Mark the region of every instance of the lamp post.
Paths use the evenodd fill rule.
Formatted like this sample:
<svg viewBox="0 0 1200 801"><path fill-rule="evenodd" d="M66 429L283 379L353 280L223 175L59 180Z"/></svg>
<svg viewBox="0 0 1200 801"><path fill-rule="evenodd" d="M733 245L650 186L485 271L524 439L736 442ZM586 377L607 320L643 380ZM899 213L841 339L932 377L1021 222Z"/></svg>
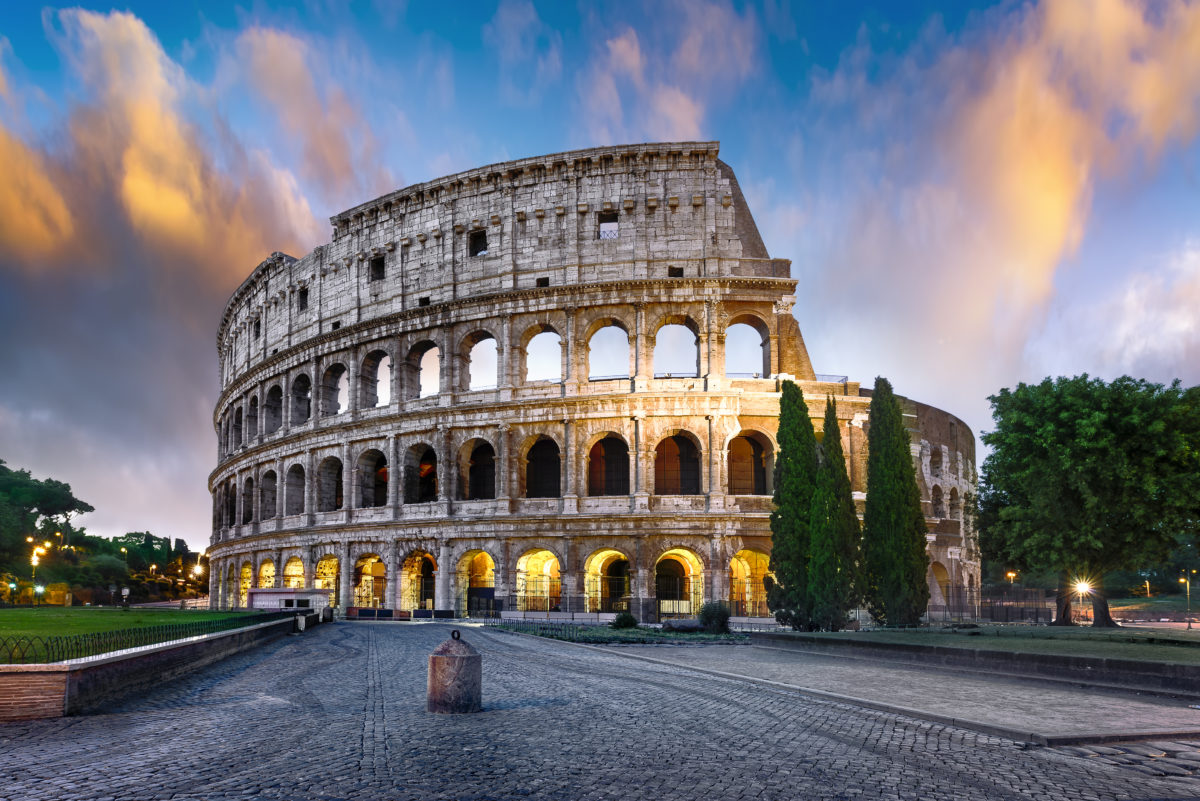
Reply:
<svg viewBox="0 0 1200 801"><path fill-rule="evenodd" d="M34 588L35 598L35 602L40 605L41 596L45 589L44 585L35 585Z"/></svg>
<svg viewBox="0 0 1200 801"><path fill-rule="evenodd" d="M1010 582L1010 587L1012 587L1018 574L1014 571L1007 571L1006 576Z"/></svg>
<svg viewBox="0 0 1200 801"><path fill-rule="evenodd" d="M1090 595L1091 588L1089 582L1080 580L1075 585L1075 590L1078 596L1079 600L1078 602L1081 609L1082 609L1083 600L1084 596Z"/></svg>
<svg viewBox="0 0 1200 801"><path fill-rule="evenodd" d="M1186 595L1187 599L1187 631L1192 629L1190 601L1190 580L1191 576L1185 572L1184 577L1179 578L1179 582L1185 584ZM1196 573L1196 569L1191 571L1192 574Z"/></svg>

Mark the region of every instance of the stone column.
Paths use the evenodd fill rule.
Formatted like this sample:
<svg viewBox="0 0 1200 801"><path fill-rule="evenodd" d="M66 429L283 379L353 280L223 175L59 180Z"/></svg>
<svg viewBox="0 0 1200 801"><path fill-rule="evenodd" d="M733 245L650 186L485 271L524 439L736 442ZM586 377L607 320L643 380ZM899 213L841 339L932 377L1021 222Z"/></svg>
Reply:
<svg viewBox="0 0 1200 801"><path fill-rule="evenodd" d="M307 589L315 588L315 572L316 566L314 545L310 543L304 547L302 556L304 563L304 587Z"/></svg>
<svg viewBox="0 0 1200 801"><path fill-rule="evenodd" d="M496 447L496 477L497 481L496 494L497 499L504 502L502 505L505 510L510 510L512 481L511 470L510 425L501 423L497 428Z"/></svg>
<svg viewBox="0 0 1200 801"><path fill-rule="evenodd" d="M563 426L564 432L562 453L560 454L561 490L563 497L562 510L565 514L578 512L577 472L574 468L574 449L572 441L575 427L569 419L563 419Z"/></svg>
<svg viewBox="0 0 1200 801"><path fill-rule="evenodd" d="M392 602L391 609L401 609L401 561L400 545L398 540L392 539L390 551L390 559L387 574L388 581L390 582Z"/></svg>
<svg viewBox="0 0 1200 801"><path fill-rule="evenodd" d="M500 331L500 336L497 342L497 389L512 391L519 368L515 365L517 348L513 347L512 314L505 314L501 316Z"/></svg>
<svg viewBox="0 0 1200 801"><path fill-rule="evenodd" d="M280 588L284 586L283 579L284 563L281 549L277 548L272 552L272 560L275 566L275 571L273 587Z"/></svg>
<svg viewBox="0 0 1200 801"><path fill-rule="evenodd" d="M282 397L281 418L281 426L279 432L279 436L286 436L290 431L291 426L292 404L292 389L290 376L286 373L281 380Z"/></svg>
<svg viewBox="0 0 1200 801"><path fill-rule="evenodd" d="M284 511L284 495L286 484L285 464L282 457L278 457L275 462L276 484L274 518L277 530L281 525L281 521Z"/></svg>
<svg viewBox="0 0 1200 801"><path fill-rule="evenodd" d="M399 434L392 434L388 436L387 455L389 466L387 488L387 505L392 511L393 519L396 515L396 511L400 502L401 493L399 492L402 469L399 456Z"/></svg>
<svg viewBox="0 0 1200 801"><path fill-rule="evenodd" d="M577 394L579 381L577 359L578 354L575 331L576 327L576 307L569 306L565 309L566 317L566 323L565 330L561 339L561 354L560 369L561 385L564 395Z"/></svg>
<svg viewBox="0 0 1200 801"><path fill-rule="evenodd" d="M441 453L438 458L438 494L443 514L448 515L453 513L453 500L455 491L454 480L454 475L457 470L457 455L452 451L451 432L447 426L437 426L438 443Z"/></svg>
<svg viewBox="0 0 1200 801"><path fill-rule="evenodd" d="M307 453L304 489L304 512L308 525L312 525L314 520L315 508L315 491L317 479L315 472L315 453L314 449L310 449Z"/></svg>
<svg viewBox="0 0 1200 801"><path fill-rule="evenodd" d="M339 567L338 604L344 610L352 604L353 596L353 582L354 566L351 547L350 543L343 543L340 548Z"/></svg>
<svg viewBox="0 0 1200 801"><path fill-rule="evenodd" d="M357 508L355 495L357 472L357 465L351 461L350 446L348 442L343 442L341 450L341 455L343 467L343 473L342 477L343 485L343 519L350 520L349 510Z"/></svg>
<svg viewBox="0 0 1200 801"><path fill-rule="evenodd" d="M442 327L442 343L440 347L439 374L439 406L451 406L454 394L459 390L455 385L458 371L456 367L457 355L452 351L453 331L451 326L446 325Z"/></svg>
<svg viewBox="0 0 1200 801"><path fill-rule="evenodd" d="M257 401L256 430L256 441L259 445L265 440L265 411L264 406L265 396L262 383L259 383L255 389L255 394Z"/></svg>
<svg viewBox="0 0 1200 801"><path fill-rule="evenodd" d="M435 576L435 593L434 604L435 610L453 609L453 603L451 581L453 569L450 563L450 549L448 544L443 543L439 547L437 559L437 570Z"/></svg>
<svg viewBox="0 0 1200 801"><path fill-rule="evenodd" d="M630 453L632 461L633 495L634 510L648 510L649 502L649 480L644 449L645 445L644 418L640 415L636 415L632 417L634 424L634 439Z"/></svg>
<svg viewBox="0 0 1200 801"><path fill-rule="evenodd" d="M635 328L634 337L632 373L634 377L634 392L646 391L647 382L652 375L652 366L649 362L647 344L648 336L646 332L645 308L646 304L642 302L637 302L633 304L635 311Z"/></svg>
<svg viewBox="0 0 1200 801"><path fill-rule="evenodd" d="M318 358L314 356L311 365L310 414L311 427L315 430L321 426L321 417L323 413L323 382Z"/></svg>

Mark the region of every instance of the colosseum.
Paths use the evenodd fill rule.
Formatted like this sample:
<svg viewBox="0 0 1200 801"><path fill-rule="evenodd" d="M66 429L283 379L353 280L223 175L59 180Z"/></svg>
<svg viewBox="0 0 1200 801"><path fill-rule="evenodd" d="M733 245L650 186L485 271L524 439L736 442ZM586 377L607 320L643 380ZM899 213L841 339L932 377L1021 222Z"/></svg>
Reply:
<svg viewBox="0 0 1200 801"><path fill-rule="evenodd" d="M217 607L244 607L267 592L302 591L358 617L528 617L597 621L628 609L642 622L693 613L704 600L727 600L735 617L767 617L763 579L769 571L772 476L781 382L794 379L803 390L820 437L826 396L834 397L855 497L864 502L869 392L844 376L816 375L792 309L797 285L788 260L770 258L733 171L720 160L716 141L594 148L492 165L404 188L333 216L331 240L299 259L276 252L255 268L227 303L217 336L222 391L214 413L219 463L208 479L214 507L209 596ZM952 414L903 398L928 525L931 608L979 585L979 552L961 511L975 478L973 433Z"/></svg>

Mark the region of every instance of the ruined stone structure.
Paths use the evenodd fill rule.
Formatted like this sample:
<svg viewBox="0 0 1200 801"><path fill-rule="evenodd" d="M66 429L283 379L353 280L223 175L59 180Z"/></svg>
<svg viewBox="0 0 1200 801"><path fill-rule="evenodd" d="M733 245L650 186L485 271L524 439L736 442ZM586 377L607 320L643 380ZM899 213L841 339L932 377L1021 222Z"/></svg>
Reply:
<svg viewBox="0 0 1200 801"><path fill-rule="evenodd" d="M835 396L850 476L860 504L865 489L867 397L846 377L815 375L792 309L796 285L787 260L770 259L732 170L718 159L717 142L694 142L597 148L488 166L402 189L332 217L332 240L299 259L276 252L258 266L228 302L217 337L222 392L214 414L220 459L209 480L214 502L210 596L219 607L243 606L250 586L323 587L339 607L418 615L527 615L599 619L627 608L643 621L695 612L702 600L728 600L736 616L767 616L763 587L771 541L768 521L781 381L798 381L819 431L826 396ZM921 404L905 400L928 518L934 604L952 587L978 586L978 555L960 510L975 476L973 435L959 419Z"/></svg>

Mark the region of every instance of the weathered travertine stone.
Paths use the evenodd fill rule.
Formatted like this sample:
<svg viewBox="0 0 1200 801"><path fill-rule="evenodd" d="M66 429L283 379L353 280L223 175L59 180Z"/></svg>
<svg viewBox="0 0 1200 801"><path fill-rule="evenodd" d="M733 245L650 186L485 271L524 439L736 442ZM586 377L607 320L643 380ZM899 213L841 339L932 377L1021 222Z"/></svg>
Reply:
<svg viewBox="0 0 1200 801"><path fill-rule="evenodd" d="M437 713L469 713L481 711L482 687L482 656L460 636L458 630L454 630L451 637L436 648L429 657L427 688L427 711Z"/></svg>

